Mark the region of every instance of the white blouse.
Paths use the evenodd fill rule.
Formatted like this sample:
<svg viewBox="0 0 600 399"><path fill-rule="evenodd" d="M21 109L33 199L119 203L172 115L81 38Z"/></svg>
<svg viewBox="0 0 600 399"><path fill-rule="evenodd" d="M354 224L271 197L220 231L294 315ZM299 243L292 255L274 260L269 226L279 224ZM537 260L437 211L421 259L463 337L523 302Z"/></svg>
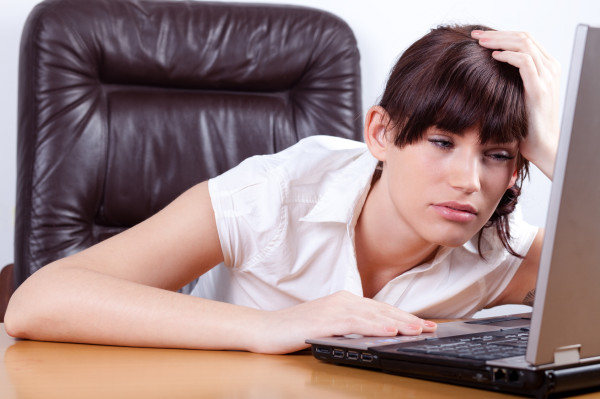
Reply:
<svg viewBox="0 0 600 399"><path fill-rule="evenodd" d="M363 206L377 162L363 143L327 136L312 136L277 154L249 158L235 168L209 181L209 189L225 262L200 277L191 295L266 310L280 309L344 290L363 296L353 243L354 227ZM493 228L484 230L481 245L484 259L479 256L476 238L457 248L441 248L432 261L413 268L387 283L373 298L422 317L433 318L467 317L494 301L512 279L522 261L506 252ZM525 223L517 209L510 218L513 249L518 253L526 254L538 229Z"/></svg>

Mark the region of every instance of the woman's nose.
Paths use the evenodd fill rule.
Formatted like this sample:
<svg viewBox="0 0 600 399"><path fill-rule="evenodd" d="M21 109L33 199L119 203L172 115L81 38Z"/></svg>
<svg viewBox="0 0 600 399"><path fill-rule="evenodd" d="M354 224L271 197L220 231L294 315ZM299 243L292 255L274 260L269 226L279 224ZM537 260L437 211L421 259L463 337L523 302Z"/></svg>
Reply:
<svg viewBox="0 0 600 399"><path fill-rule="evenodd" d="M474 155L465 154L457 157L453 161L449 173L449 180L452 187L459 190L469 193L477 192L481 190L480 171L481 167L479 157Z"/></svg>

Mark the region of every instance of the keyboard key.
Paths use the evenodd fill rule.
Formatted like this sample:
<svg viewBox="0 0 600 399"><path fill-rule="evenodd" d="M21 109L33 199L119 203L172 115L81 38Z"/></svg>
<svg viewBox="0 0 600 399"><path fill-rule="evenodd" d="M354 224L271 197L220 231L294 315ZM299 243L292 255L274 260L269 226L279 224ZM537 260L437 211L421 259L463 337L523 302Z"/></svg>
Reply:
<svg viewBox="0 0 600 399"><path fill-rule="evenodd" d="M526 351L528 335L528 329L511 329L500 331L466 335L455 337L429 339L425 341L419 341L405 344L397 350L401 352L422 353L430 355L478 360L493 360L497 359L524 355Z"/></svg>

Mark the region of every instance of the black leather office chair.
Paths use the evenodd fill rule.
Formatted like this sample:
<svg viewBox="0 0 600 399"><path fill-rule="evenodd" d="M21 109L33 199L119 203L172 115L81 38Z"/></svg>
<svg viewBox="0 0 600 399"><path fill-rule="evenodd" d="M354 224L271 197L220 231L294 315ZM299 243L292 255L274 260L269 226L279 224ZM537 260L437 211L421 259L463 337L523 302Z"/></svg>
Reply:
<svg viewBox="0 0 600 399"><path fill-rule="evenodd" d="M39 268L56 259L78 252L151 216L189 187L229 169L250 155L278 152L308 135L325 134L362 140L362 128L359 56L353 33L341 19L320 10L290 6L216 3L187 1L115 0L47 0L35 7L25 25L20 52L19 82L17 199L14 264L3 270L0 285L4 303L15 288ZM6 303L0 304L2 319Z"/></svg>

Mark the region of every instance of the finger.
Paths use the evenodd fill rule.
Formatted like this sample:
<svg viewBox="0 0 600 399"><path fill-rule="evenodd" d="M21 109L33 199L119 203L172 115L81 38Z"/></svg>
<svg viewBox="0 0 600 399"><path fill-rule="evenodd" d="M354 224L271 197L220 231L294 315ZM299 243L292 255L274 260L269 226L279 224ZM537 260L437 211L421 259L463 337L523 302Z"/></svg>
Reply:
<svg viewBox="0 0 600 399"><path fill-rule="evenodd" d="M493 58L499 61L507 63L518 68L526 89L532 89L530 82L538 81L539 77L539 72L532 57L528 54L510 51L494 51L492 54Z"/></svg>
<svg viewBox="0 0 600 399"><path fill-rule="evenodd" d="M480 45L487 48L520 53L527 54L533 59L536 68L539 74L543 73L545 68L550 67L550 61L546 59L544 53L537 44L529 35L521 32L510 32L488 31L477 34L475 30L472 36L478 39Z"/></svg>
<svg viewBox="0 0 600 399"><path fill-rule="evenodd" d="M422 333L429 333L434 332L437 328L437 324L430 321L423 320L418 323L395 323L395 325L389 325L385 327L385 331L392 331L396 330L397 334L406 335L418 335Z"/></svg>
<svg viewBox="0 0 600 399"><path fill-rule="evenodd" d="M534 63L529 55L520 53L505 51L495 51L491 54L497 61L505 62L518 68L524 87L525 93L530 104L539 104L546 97L556 97L556 88L554 84L553 76L545 73L540 75L538 70L535 68Z"/></svg>
<svg viewBox="0 0 600 399"><path fill-rule="evenodd" d="M437 328L437 324L433 321L422 319L416 316L406 313L411 317L407 319L405 318L400 319L396 318L389 319L395 323L395 325L401 334L413 334L415 330L419 332L416 333L429 332L434 332Z"/></svg>
<svg viewBox="0 0 600 399"><path fill-rule="evenodd" d="M366 315L366 322L378 325L377 330L382 328L387 332L392 331L404 335L417 335L426 332L434 332L437 328L437 324L431 321L422 319L412 314L400 310L390 305L385 305L391 309L386 309L380 314L374 315L372 312Z"/></svg>
<svg viewBox="0 0 600 399"><path fill-rule="evenodd" d="M394 336L399 334L404 335L418 335L424 332L433 332L436 328L435 323L425 324L421 322L414 323L408 322L400 322L396 320L388 318L380 318L368 320L358 317L353 317L347 321L349 321L343 328L344 332L340 335L353 334L359 334L369 336ZM339 336L339 332L334 334Z"/></svg>
<svg viewBox="0 0 600 399"><path fill-rule="evenodd" d="M398 331L403 335L417 335L423 333L428 333L436 331L437 327L437 324L431 321L427 320L422 320L418 323L404 323L398 327Z"/></svg>
<svg viewBox="0 0 600 399"><path fill-rule="evenodd" d="M393 320L395 320L406 325L416 325L422 328L423 331L429 332L434 331L437 327L437 323L427 320L425 320L413 314L406 312L395 307L389 304L380 302L371 299L367 299L371 304L378 307L382 313L384 315Z"/></svg>
<svg viewBox="0 0 600 399"><path fill-rule="evenodd" d="M537 50L544 58L552 59L553 58L533 36L526 32L504 31L483 31L477 30L472 32L472 37L482 41L482 45L489 48L494 48L515 51Z"/></svg>
<svg viewBox="0 0 600 399"><path fill-rule="evenodd" d="M535 37L527 33L526 34L531 42L535 45L535 48L537 48L546 60L554 60L554 58L545 48L539 41L537 41Z"/></svg>
<svg viewBox="0 0 600 399"><path fill-rule="evenodd" d="M532 84L544 86L547 92L549 88L551 93L558 90L558 80L560 69L558 63L551 69L544 68L542 69L538 69L533 59L529 54L507 51L495 51L491 54L493 58L499 61L508 63L518 68L526 88L533 89Z"/></svg>
<svg viewBox="0 0 600 399"><path fill-rule="evenodd" d="M338 309L333 315L329 315L329 323L325 324L330 329L329 334L340 335L355 333L365 335L395 335L399 333L409 335L435 331L437 324L424 320L410 313L401 310L389 304L358 296L345 292L339 292L322 300L331 303L324 308L329 310Z"/></svg>
<svg viewBox="0 0 600 399"><path fill-rule="evenodd" d="M541 75L547 69L551 77L558 77L560 74L560 66L557 60L531 35L525 32L486 31L473 31L471 36L480 40L480 44L487 48L521 52L530 53L534 59L537 67Z"/></svg>
<svg viewBox="0 0 600 399"><path fill-rule="evenodd" d="M404 331L410 332L411 328L413 330L416 328L406 327L410 325L420 327L421 331L419 332L434 332L437 328L437 324L432 321L423 319L413 314L406 312L388 304L375 301L373 301L385 310L387 315L391 318L401 323L399 329L401 332Z"/></svg>

